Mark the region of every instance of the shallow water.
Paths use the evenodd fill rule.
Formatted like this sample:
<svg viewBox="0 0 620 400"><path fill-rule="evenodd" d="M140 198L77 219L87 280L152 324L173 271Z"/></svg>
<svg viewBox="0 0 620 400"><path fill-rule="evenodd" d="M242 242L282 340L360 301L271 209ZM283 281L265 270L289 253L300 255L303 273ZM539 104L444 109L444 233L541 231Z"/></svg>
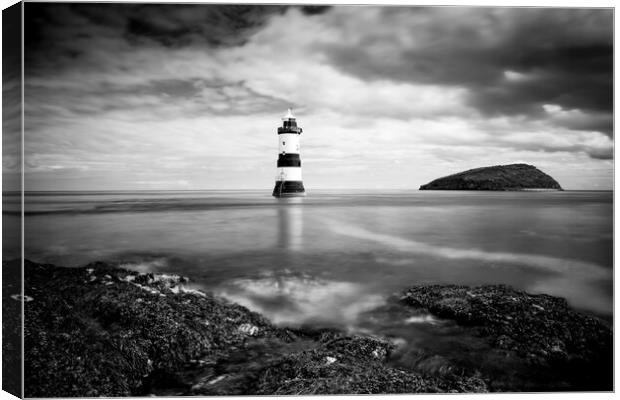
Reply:
<svg viewBox="0 0 620 400"><path fill-rule="evenodd" d="M212 291L264 314L279 325L337 326L353 332L379 334L406 344L402 353L429 345L443 332L453 337L457 334L429 316L396 314L383 320L374 310L385 305L387 297L411 285L422 283L447 283L468 284L503 283L534 293L546 293L564 297L575 307L609 317L612 312L613 227L612 192L519 192L349 191L345 194L327 191L312 191L306 198L274 199L268 191L205 191L197 192L108 192L30 193L26 195L25 254L30 260L77 267L96 260L117 261L129 267L147 271L172 272L190 276L196 286ZM18 210L17 198L4 194L5 238ZM4 260L18 256L18 249L4 247Z"/></svg>

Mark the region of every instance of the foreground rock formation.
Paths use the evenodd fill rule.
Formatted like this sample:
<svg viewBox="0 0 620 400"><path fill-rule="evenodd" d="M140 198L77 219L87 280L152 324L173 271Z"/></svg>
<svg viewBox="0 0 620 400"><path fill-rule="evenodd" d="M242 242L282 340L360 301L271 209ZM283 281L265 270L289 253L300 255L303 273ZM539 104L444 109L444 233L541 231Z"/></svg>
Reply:
<svg viewBox="0 0 620 400"><path fill-rule="evenodd" d="M163 395L314 394L357 393L483 392L494 388L489 377L477 370L455 372L449 369L410 368L396 367L390 360L395 345L386 339L345 334L336 330L309 328L289 329L276 327L260 315L206 293L191 289L186 278L173 275L137 273L102 263L91 264L83 268L66 268L25 262L25 396L30 397L69 397ZM504 287L417 286L406 291L399 301L402 307L425 308L443 318L449 318L489 340L493 346L531 357L531 363L566 369L568 378L578 382L577 386L611 391L611 331L603 322L571 311L564 301L550 296L533 296ZM429 354L424 364L436 363L437 356ZM588 373L582 377L570 375L584 370ZM3 305L17 299L3 298ZM591 380L588 387L578 379Z"/></svg>
<svg viewBox="0 0 620 400"><path fill-rule="evenodd" d="M53 397L133 396L149 394L174 395L357 393L399 393L465 391L486 391L481 379L451 376L438 379L389 367L386 360L393 346L389 342L375 338L348 336L336 331L278 329L260 315L202 292L186 288L187 279L175 275L147 274L120 269L101 263L90 264L84 268L65 268L26 262L25 268L27 301L25 305L25 393L27 397Z"/></svg>
<svg viewBox="0 0 620 400"><path fill-rule="evenodd" d="M414 307L424 307L435 315L456 321L459 325L471 328L476 334L489 340L493 348L506 351L507 358L516 359L540 376L545 383L539 383L530 390L578 390L583 391L612 390L613 374L613 336L609 325L598 319L572 310L564 299L543 294L533 295L502 285L488 285L477 287L450 285L415 286L403 294L401 301Z"/></svg>
<svg viewBox="0 0 620 400"><path fill-rule="evenodd" d="M420 190L477 190L508 191L532 189L563 190L557 181L533 166L525 164L512 164L510 165L504 165L478 168L469 170L434 180L427 184L420 186Z"/></svg>

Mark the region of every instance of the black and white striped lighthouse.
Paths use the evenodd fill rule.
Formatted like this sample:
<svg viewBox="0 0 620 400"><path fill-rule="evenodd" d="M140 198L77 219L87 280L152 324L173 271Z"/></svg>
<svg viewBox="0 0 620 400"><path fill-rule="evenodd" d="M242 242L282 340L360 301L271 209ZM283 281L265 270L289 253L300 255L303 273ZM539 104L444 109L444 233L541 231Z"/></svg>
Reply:
<svg viewBox="0 0 620 400"><path fill-rule="evenodd" d="M287 114L282 118L283 122L282 126L278 128L279 154L277 164L277 172L275 186L272 195L276 197L288 197L305 196L305 191L302 179L300 153L300 136L303 129L297 126L296 118L292 115L292 111L289 107Z"/></svg>

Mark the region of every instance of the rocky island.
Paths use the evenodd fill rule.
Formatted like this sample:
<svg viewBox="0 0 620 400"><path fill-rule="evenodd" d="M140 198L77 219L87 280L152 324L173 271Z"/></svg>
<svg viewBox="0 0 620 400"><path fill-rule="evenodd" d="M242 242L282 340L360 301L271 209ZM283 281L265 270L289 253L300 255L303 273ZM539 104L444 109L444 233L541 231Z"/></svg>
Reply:
<svg viewBox="0 0 620 400"><path fill-rule="evenodd" d="M512 164L478 168L469 170L437 179L430 182L424 185L420 186L420 190L476 190L499 191L540 190L563 190L559 183L550 176L541 171L534 166L526 164Z"/></svg>
<svg viewBox="0 0 620 400"><path fill-rule="evenodd" d="M418 351L414 362L397 366L392 360L396 344L388 338L352 334L320 327L277 327L261 315L208 293L190 288L188 279L177 275L136 272L99 262L80 268L67 268L25 261L25 296L3 290L3 306L5 310L24 301L25 317L25 397L72 397L165 395L274 395L400 393L572 390L613 390L612 332L608 322L572 310L563 299L545 295L533 295L501 285L471 287L450 285L416 285L393 297L394 305L407 310L421 309L447 320L493 350L466 354L464 363L450 356ZM502 371L482 368L478 360L498 357ZM3 264L3 274L19 273L19 261Z"/></svg>

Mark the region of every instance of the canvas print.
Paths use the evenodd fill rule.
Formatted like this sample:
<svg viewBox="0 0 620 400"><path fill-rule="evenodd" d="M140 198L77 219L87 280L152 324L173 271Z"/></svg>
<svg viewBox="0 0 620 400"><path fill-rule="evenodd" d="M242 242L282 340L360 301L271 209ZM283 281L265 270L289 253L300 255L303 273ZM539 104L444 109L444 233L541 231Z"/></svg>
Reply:
<svg viewBox="0 0 620 400"><path fill-rule="evenodd" d="M613 391L613 8L427 6L381 5L72 3L24 2L3 11L3 389L22 397L63 397L374 394Z"/></svg>

